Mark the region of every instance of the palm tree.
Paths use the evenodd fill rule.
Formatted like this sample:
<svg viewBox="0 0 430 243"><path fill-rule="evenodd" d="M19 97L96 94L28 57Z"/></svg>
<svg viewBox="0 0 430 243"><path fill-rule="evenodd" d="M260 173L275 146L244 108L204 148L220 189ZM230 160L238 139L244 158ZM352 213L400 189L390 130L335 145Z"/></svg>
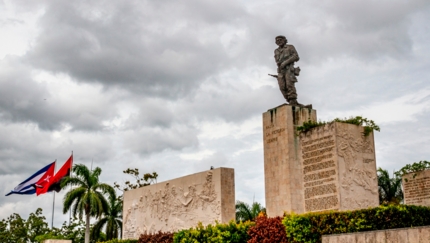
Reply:
<svg viewBox="0 0 430 243"><path fill-rule="evenodd" d="M114 195L113 197L109 195L109 206L108 211L104 213L104 217L100 218L93 226L91 234L93 239L97 238L100 234L102 229L106 224L106 240L117 239L122 235L122 207L123 203L122 200Z"/></svg>
<svg viewBox="0 0 430 243"><path fill-rule="evenodd" d="M99 177L102 171L98 166L92 172L84 165L78 164L73 167L74 177L66 177L65 179L61 184L61 188L70 185L77 186L69 191L65 196L63 200L63 212L64 214L71 210L75 219L78 214L80 220L85 213L86 230L85 231L85 243L89 243L90 239L90 217L94 217L99 218L103 213L108 211L109 205L104 195L114 196L115 194L114 189L108 184L99 182Z"/></svg>
<svg viewBox="0 0 430 243"><path fill-rule="evenodd" d="M254 221L260 212L264 212L265 214L265 209L261 204L257 202L253 202L253 203L250 207L250 205L246 203L241 201L237 201L236 204L236 220L237 222L251 220L249 221Z"/></svg>
<svg viewBox="0 0 430 243"><path fill-rule="evenodd" d="M391 178L387 170L383 170L382 168L378 168L377 173L378 171L378 182L379 198L380 204L387 203L396 204L400 204L400 203L403 199L403 194L402 190L401 185L402 180L400 176L396 176L396 175Z"/></svg>

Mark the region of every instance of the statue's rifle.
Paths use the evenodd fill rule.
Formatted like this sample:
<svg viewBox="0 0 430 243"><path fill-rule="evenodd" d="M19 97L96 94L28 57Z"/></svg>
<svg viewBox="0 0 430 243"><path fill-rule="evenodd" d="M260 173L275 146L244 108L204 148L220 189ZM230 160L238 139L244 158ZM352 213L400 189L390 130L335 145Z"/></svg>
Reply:
<svg viewBox="0 0 430 243"><path fill-rule="evenodd" d="M275 77L273 78L278 78L278 75L268 74L270 76Z"/></svg>

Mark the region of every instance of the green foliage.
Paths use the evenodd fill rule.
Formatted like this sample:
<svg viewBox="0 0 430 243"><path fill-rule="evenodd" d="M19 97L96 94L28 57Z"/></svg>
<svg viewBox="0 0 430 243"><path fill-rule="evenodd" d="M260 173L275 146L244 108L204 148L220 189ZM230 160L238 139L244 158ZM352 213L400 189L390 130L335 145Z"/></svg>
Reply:
<svg viewBox="0 0 430 243"><path fill-rule="evenodd" d="M334 120L327 122L320 121L316 122L311 121L309 120L308 122L304 122L302 126L297 126L296 130L299 132L307 132L313 128L320 126L326 125L326 124L334 122L338 122L352 124L359 126L363 126L364 127L364 131L363 132L364 136L368 136L371 132L376 131L380 131L380 127L372 120L367 119L360 116L356 116L356 117L345 118L343 119L339 118L335 118Z"/></svg>
<svg viewBox="0 0 430 243"><path fill-rule="evenodd" d="M0 221L0 242L4 243L21 242L36 242L36 237L41 234L45 234L50 231L46 222L45 223L46 218L42 214L42 209L38 208L35 212L30 214L27 220L23 218L18 214L14 213L5 220Z"/></svg>
<svg viewBox="0 0 430 243"><path fill-rule="evenodd" d="M311 130L313 128L320 126L326 125L328 123L321 121L315 122L311 120L307 121L305 121L302 126L297 126L296 129L299 132L307 132Z"/></svg>
<svg viewBox="0 0 430 243"><path fill-rule="evenodd" d="M102 229L105 228L105 239L110 240L115 239L122 235L122 217L123 201L114 194L108 198L108 210L98 220L94 225L91 231L91 238L94 239L100 240L100 237Z"/></svg>
<svg viewBox="0 0 430 243"><path fill-rule="evenodd" d="M300 215L292 214L288 215L283 219L283 223L286 227L287 237L289 241L298 242L316 243L321 242L321 236L327 234L333 234L348 233L375 230L383 230L397 228L413 227L430 225L430 207L407 205L383 205L378 207L360 210L339 212L332 211L319 213L309 213Z"/></svg>
<svg viewBox="0 0 430 243"><path fill-rule="evenodd" d="M395 174L391 179L388 172L388 171L381 169L383 168L378 168L377 172L379 197L380 204L400 204L401 201L402 203L403 198L403 194L401 186L402 179L401 176Z"/></svg>
<svg viewBox="0 0 430 243"><path fill-rule="evenodd" d="M157 182L158 175L156 172L143 174L142 177L140 177L138 168L133 169L129 168L128 169L123 171L124 174L127 174L133 177L135 181L135 183L128 181L125 182L122 186L120 185L116 182L114 182L114 188L122 191L126 191L146 186L153 184Z"/></svg>
<svg viewBox="0 0 430 243"><path fill-rule="evenodd" d="M250 227L256 223L249 221L236 223L232 220L227 224L219 224L203 226L200 222L197 227L186 230L182 230L174 234L173 243L196 243L205 242L222 243L226 242L235 243L242 243L247 242L249 237L247 233Z"/></svg>
<svg viewBox="0 0 430 243"><path fill-rule="evenodd" d="M123 240L117 239L114 239L110 240L102 242L97 242L100 243L138 243L138 240L130 239Z"/></svg>
<svg viewBox="0 0 430 243"><path fill-rule="evenodd" d="M395 175L401 177L406 174L411 173L415 173L413 177L415 178L417 172L429 169L430 167L430 162L423 160L424 161L415 162L412 164L408 164L401 168L399 171L395 172Z"/></svg>
<svg viewBox="0 0 430 243"><path fill-rule="evenodd" d="M66 194L63 200L63 213L67 213L70 209L74 218L78 217L81 221L84 214L85 214L86 229L85 234L85 243L89 243L90 231L89 227L90 225L90 216L98 218L109 210L109 204L105 197L107 195L111 197L115 197L115 190L108 184L99 182L99 177L102 171L98 166L93 170L89 170L84 164L77 164L73 167L74 177L66 177L64 181L60 184L62 188L69 185L76 186L68 192Z"/></svg>
<svg viewBox="0 0 430 243"><path fill-rule="evenodd" d="M61 228L57 228L55 227L45 234L37 236L36 238L36 242L43 243L44 240L49 239L67 239L72 240L73 243L83 243L84 241L85 229L85 223L82 221L73 220L70 224L64 222Z"/></svg>
<svg viewBox="0 0 430 243"><path fill-rule="evenodd" d="M255 202L251 205L248 204L244 202L238 200L235 205L236 209L236 220L238 224L241 221L248 221L246 220L254 221L257 216L258 216L260 212L265 212L265 208L259 203Z"/></svg>
<svg viewBox="0 0 430 243"><path fill-rule="evenodd" d="M168 233L159 231L159 232L152 234L142 234L139 239L138 243L172 243L173 241L173 233Z"/></svg>
<svg viewBox="0 0 430 243"><path fill-rule="evenodd" d="M247 243L258 243L271 242L284 243L288 243L286 236L285 226L282 223L282 217L269 218L264 214L262 214L256 218L256 224L250 228L247 232L250 238Z"/></svg>

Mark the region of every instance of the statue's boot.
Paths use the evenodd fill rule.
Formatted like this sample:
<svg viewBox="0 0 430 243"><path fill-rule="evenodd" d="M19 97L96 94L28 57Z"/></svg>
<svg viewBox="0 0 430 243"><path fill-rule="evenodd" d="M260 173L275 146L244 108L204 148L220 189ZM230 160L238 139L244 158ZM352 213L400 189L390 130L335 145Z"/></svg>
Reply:
<svg viewBox="0 0 430 243"><path fill-rule="evenodd" d="M291 105L307 108L312 109L312 104L306 105L301 104L297 102L297 99L292 99L289 101L289 105Z"/></svg>

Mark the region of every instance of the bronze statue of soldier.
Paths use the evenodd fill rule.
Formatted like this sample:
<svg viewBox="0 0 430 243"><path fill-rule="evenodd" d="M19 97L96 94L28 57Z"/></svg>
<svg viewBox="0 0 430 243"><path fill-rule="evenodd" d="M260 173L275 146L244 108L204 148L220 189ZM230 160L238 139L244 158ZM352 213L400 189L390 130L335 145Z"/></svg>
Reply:
<svg viewBox="0 0 430 243"><path fill-rule="evenodd" d="M291 105L303 107L305 106L297 102L297 94L295 86L297 80L296 76L299 76L300 71L300 67L294 67L294 63L300 59L298 54L294 46L287 44L287 40L285 36L277 36L275 39L275 43L279 46L274 52L274 56L277 67L277 75L270 75L277 78L280 90L287 102ZM306 107L311 108L311 104Z"/></svg>

